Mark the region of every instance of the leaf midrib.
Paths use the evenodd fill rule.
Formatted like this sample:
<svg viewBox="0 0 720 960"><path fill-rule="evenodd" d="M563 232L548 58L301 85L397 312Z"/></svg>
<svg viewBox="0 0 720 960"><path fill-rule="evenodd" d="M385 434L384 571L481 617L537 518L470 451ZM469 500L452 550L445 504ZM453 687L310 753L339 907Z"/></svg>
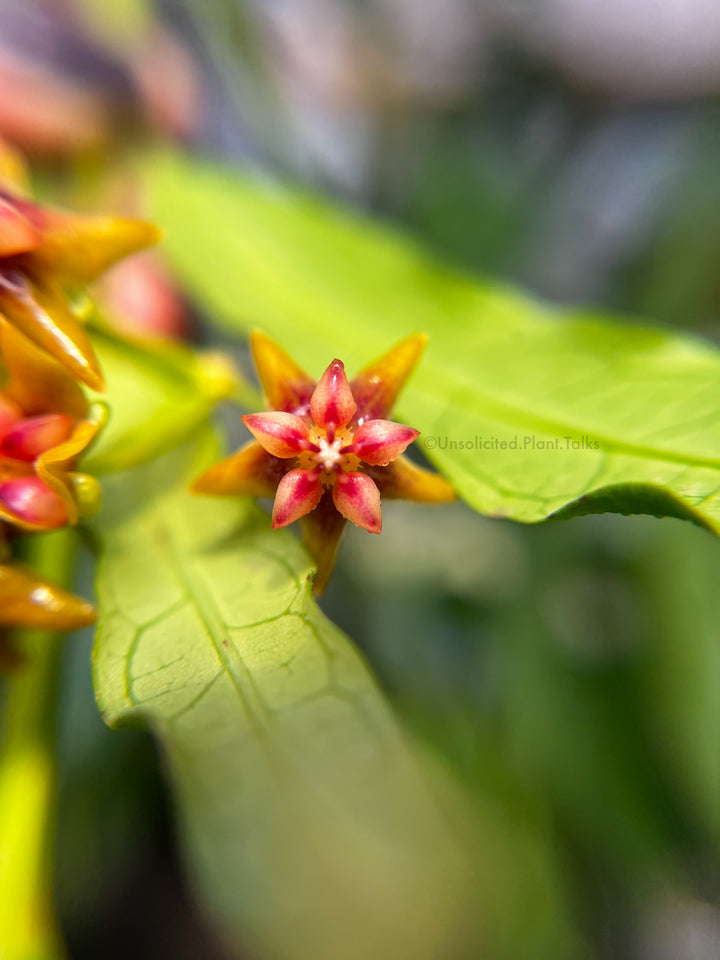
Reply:
<svg viewBox="0 0 720 960"><path fill-rule="evenodd" d="M532 414L521 408L508 403L480 390L473 384L455 377L453 381L455 391L460 383L472 390L474 398L487 407L487 411L480 412L481 416L486 416L512 427L533 429L547 434L579 436L584 435L599 442L603 450L636 457L716 470L720 469L720 457L712 458L667 450L647 445L623 441L587 426L570 425L562 421ZM414 385L408 392L422 394L436 403L440 400L448 407L452 407L467 415L467 408L459 406L457 402L433 390L422 390ZM434 365L428 364L429 369L441 380L446 378Z"/></svg>
<svg viewBox="0 0 720 960"><path fill-rule="evenodd" d="M172 567L176 572L184 594L194 607L197 612L207 636L215 652L222 669L228 676L247 715L249 723L259 738L265 738L266 726L260 717L267 712L254 679L232 639L210 593L197 572L189 569L193 562L183 556L172 534L172 525L160 511L158 517L163 526L162 534L158 542L160 547L168 556ZM242 676L238 676L235 665L227 652L226 644L235 651Z"/></svg>

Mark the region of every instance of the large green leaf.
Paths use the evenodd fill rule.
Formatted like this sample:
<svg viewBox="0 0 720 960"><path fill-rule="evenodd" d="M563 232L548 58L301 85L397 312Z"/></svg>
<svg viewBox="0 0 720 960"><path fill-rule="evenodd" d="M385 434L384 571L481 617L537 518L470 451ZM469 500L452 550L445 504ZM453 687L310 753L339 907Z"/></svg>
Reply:
<svg viewBox="0 0 720 960"><path fill-rule="evenodd" d="M607 511L679 516L720 531L720 356L712 346L658 329L551 309L515 291L461 274L436 264L410 242L387 229L275 184L169 156L153 157L148 177L159 221L167 233L166 251L195 297L228 329L242 331L255 324L274 336L316 375L338 354L353 367L372 359L397 339L420 330L432 336L423 365L401 400L398 415L423 431L425 450L471 505L483 513L534 523L548 517Z"/></svg>
<svg viewBox="0 0 720 960"><path fill-rule="evenodd" d="M234 944L243 941L280 960L368 960L430 960L477 955L468 897L475 896L466 866L392 717L363 662L346 638L322 615L311 596L311 562L292 533L271 531L267 515L250 502L194 498L185 491L188 479L218 455L213 438L207 435L137 470L107 479L105 509L95 524L100 553L98 592L100 615L94 661L97 698L104 717L113 726L139 722L155 731L166 757L194 877L207 906ZM448 799L447 787L434 776L435 787Z"/></svg>

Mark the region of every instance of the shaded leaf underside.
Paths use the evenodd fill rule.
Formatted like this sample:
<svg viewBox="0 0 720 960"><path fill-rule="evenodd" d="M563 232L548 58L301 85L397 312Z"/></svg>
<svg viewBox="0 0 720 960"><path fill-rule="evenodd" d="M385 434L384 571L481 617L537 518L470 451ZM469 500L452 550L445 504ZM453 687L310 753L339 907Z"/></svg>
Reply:
<svg viewBox="0 0 720 960"><path fill-rule="evenodd" d="M99 705L109 724L142 723L154 730L167 756L197 884L205 902L230 936L254 942L274 956L296 958L300 944L306 955L321 958L386 957L391 960L438 956L465 938L463 915L470 884L464 867L393 720L359 655L315 605L310 590L311 564L293 534L269 531L266 515L251 503L193 498L185 490L186 481L218 454L214 442L206 434L194 451L183 448L131 474L119 475L107 481L106 508L96 525L100 548L98 591L100 617L95 654L95 681Z"/></svg>

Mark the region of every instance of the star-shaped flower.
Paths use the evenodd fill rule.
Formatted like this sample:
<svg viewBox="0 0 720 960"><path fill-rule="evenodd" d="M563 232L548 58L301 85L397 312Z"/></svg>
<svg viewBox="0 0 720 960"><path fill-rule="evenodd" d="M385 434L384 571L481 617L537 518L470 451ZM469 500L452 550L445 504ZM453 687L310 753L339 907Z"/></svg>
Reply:
<svg viewBox="0 0 720 960"><path fill-rule="evenodd" d="M0 143L0 315L23 332L31 340L65 366L69 373L93 389L103 389L102 373L88 337L73 305L72 296L97 277L116 261L157 241L160 232L153 226L137 220L106 217L87 217L42 206L26 198L19 185L20 175L15 157Z"/></svg>
<svg viewBox="0 0 720 960"><path fill-rule="evenodd" d="M427 342L421 334L404 340L348 383L342 361L333 359L317 384L273 341L257 331L250 336L254 359L270 411L241 418L255 438L238 452L210 468L193 485L194 492L217 495L275 497L272 524L277 529L302 518L306 543L318 565L315 590L321 592L331 573L339 540L346 520L377 534L382 530L381 497L441 503L456 498L453 489L443 478L415 465L401 454L420 435L418 430L387 420L398 393L418 362Z"/></svg>

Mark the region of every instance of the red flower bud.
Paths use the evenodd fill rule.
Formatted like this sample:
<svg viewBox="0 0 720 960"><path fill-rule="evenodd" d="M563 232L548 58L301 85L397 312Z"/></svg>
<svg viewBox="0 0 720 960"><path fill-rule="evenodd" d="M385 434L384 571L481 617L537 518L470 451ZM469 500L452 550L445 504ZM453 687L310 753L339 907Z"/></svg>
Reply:
<svg viewBox="0 0 720 960"><path fill-rule="evenodd" d="M318 504L322 495L319 469L310 471L302 469L294 469L285 475L278 486L275 499L272 520L272 525L275 529L283 527L289 524L311 512Z"/></svg>
<svg viewBox="0 0 720 960"><path fill-rule="evenodd" d="M0 482L0 502L21 521L32 526L47 529L61 527L67 523L68 517L66 506L62 499L37 477L32 476L14 478Z"/></svg>
<svg viewBox="0 0 720 960"><path fill-rule="evenodd" d="M302 452L313 446L310 442L308 428L302 419L289 413L279 412L271 412L244 416L242 420L261 445L272 455L284 459L295 457Z"/></svg>
<svg viewBox="0 0 720 960"><path fill-rule="evenodd" d="M405 450L420 434L418 430L386 420L370 420L361 425L354 435L352 444L346 449L355 453L361 461L371 465L384 466L397 459Z"/></svg>
<svg viewBox="0 0 720 960"><path fill-rule="evenodd" d="M0 455L26 462L32 462L42 453L66 440L72 432L74 421L67 415L58 413L27 418L19 421L7 432L0 442Z"/></svg>
<svg viewBox="0 0 720 960"><path fill-rule="evenodd" d="M362 527L370 532L380 534L382 527L380 493L374 482L365 474L358 472L340 472L333 488L333 499L336 507L343 516L357 526Z"/></svg>
<svg viewBox="0 0 720 960"><path fill-rule="evenodd" d="M335 358L325 371L312 395L311 402L311 410L312 418L319 427L344 427L349 423L356 411L357 406L345 374L343 362Z"/></svg>

